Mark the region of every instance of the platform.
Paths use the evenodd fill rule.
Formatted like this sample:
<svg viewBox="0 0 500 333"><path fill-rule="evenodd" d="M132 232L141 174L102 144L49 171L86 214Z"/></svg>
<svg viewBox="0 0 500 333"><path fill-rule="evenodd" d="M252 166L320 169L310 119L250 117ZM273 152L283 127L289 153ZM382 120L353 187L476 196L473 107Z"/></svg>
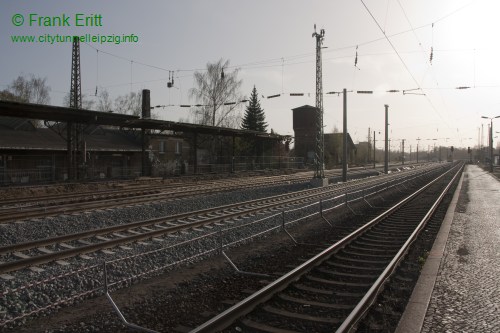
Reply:
<svg viewBox="0 0 500 333"><path fill-rule="evenodd" d="M420 277L396 331L397 333L438 332L500 332L500 181L487 172L474 165L467 165L437 238L424 266Z"/></svg>

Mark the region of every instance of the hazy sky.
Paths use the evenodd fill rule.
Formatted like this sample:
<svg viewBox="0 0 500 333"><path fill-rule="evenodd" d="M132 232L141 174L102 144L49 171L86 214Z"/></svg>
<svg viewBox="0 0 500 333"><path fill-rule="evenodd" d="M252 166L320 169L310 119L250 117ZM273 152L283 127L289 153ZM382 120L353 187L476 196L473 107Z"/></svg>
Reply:
<svg viewBox="0 0 500 333"><path fill-rule="evenodd" d="M0 1L0 90L22 73L46 77L51 89L51 104L61 105L64 95L70 90L71 43L12 43L12 35L127 35L133 34L138 37L138 43L99 43L81 44L82 91L92 99L96 89L107 89L112 97L150 88L152 105L177 105L158 110L160 119L176 121L187 117L189 109L177 106L196 102L189 99L188 91L193 85L193 71L205 69L207 63L224 58L240 69L239 77L243 80L242 93L248 96L254 84L261 96L283 94L280 98L261 99L269 126L281 134L293 134L291 109L306 104L315 105L315 40L312 36L314 23L325 32L323 55L323 92L352 90L347 99L349 131L355 142L366 141L369 127L383 135L384 119L384 103L389 105L390 133L393 149L399 147L399 140L406 139L408 145L415 147L419 137L421 147L434 144L433 138L443 145L473 146L478 143L479 129L483 124L485 133L489 122L480 116L500 116L500 63L498 59L500 48L500 2L496 0L363 0L339 0L309 1L289 0L124 1ZM324 119L326 133L342 126L342 96L324 94ZM38 25L37 17L65 15L70 26L50 27ZM76 13L82 17L100 15L102 26L73 26ZM169 70L174 70L175 88L167 89ZM22 26L14 26L14 14L20 14L25 18ZM372 95L355 94L356 90L374 90ZM305 97L290 97L288 93L305 93ZM500 118L493 122L500 132ZM357 46L358 68L354 67ZM432 65L429 61L431 46L433 50ZM30 13L35 19L30 26ZM385 92L393 89L400 91L396 93Z"/></svg>

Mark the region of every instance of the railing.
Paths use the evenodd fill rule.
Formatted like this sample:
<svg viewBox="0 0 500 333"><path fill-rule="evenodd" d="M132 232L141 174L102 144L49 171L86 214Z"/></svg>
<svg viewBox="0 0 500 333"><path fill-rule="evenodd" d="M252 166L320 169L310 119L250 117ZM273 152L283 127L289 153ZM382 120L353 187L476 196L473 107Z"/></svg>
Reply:
<svg viewBox="0 0 500 333"><path fill-rule="evenodd" d="M53 162L50 157L43 159L44 156L40 156L38 160L26 160L32 165L37 163L43 160L46 164L33 168L23 168L21 163L22 159L18 157L15 158L15 167L7 167L0 165L0 185L17 185L60 182L69 180L68 169L62 161ZM305 166L302 158L294 157L268 156L238 156L233 159L228 157L220 158L218 162L209 164L201 163L197 165L196 173L200 174L211 173L227 173L240 171L265 170L274 169L278 170L283 169L303 169ZM136 178L142 175L142 171L141 167L133 167L111 166L95 167L87 166L71 169L74 179L85 181L94 180L119 179L131 179ZM169 162L153 164L147 171L151 170L151 175L157 177L168 177L187 174L194 174L194 165L180 162L171 161Z"/></svg>
<svg viewBox="0 0 500 333"><path fill-rule="evenodd" d="M198 163L197 168L197 173L203 174L204 173L225 173L241 171L253 171L275 169L275 170L288 169L304 169L305 167L303 158L297 157L267 156L238 156L233 159L231 158L222 158L216 163ZM194 166L190 164L189 168L189 173L194 173Z"/></svg>
<svg viewBox="0 0 500 333"><path fill-rule="evenodd" d="M6 169L0 168L0 185L19 185L39 183L45 183L62 182L68 180L68 169L64 168L40 167L41 168L27 169ZM110 167L96 168L86 167L72 170L73 175L78 175L78 180L94 180L117 179L129 179L139 177L141 174L141 168L132 168Z"/></svg>
<svg viewBox="0 0 500 333"><path fill-rule="evenodd" d="M350 209L350 204L357 201L364 201L369 204L365 199L378 195L382 192L392 188L404 187L417 179L437 171L433 169L420 174L387 181L383 183L349 192L330 198L303 205L266 216L249 222L212 232L193 238L189 235L180 234L177 238L182 240L175 244L105 262L107 272L102 271L103 264L96 264L34 282L12 289L6 288L0 295L0 327L10 324L21 323L28 317L38 313L96 295L108 294L108 290L115 290L121 287L129 286L143 277L161 273L167 270L184 263L191 263L214 254L223 254L238 273L252 273L239 271L236 266L224 252L224 249L246 243L273 232L286 232L291 239L296 242L286 229L287 226L315 217L320 217L330 224L324 217L324 213L343 207ZM57 288L57 292L51 298L44 291ZM20 306L19 299L30 299L27 303ZM154 262L153 267L146 269L144 264ZM294 213L294 220L289 214Z"/></svg>

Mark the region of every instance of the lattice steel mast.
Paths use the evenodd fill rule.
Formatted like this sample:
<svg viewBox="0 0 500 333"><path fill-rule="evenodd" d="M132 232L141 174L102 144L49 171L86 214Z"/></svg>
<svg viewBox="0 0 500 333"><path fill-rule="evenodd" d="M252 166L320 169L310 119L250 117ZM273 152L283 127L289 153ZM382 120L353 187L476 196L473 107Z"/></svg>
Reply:
<svg viewBox="0 0 500 333"><path fill-rule="evenodd" d="M78 37L73 37L72 54L71 80L70 99L70 108L82 109L81 86L81 82L80 59L80 42Z"/></svg>
<svg viewBox="0 0 500 333"><path fill-rule="evenodd" d="M82 124L74 124L68 121L67 126L68 163L68 175L69 179L80 178L79 166L83 164L85 160L85 153L83 145L83 128ZM70 101L70 108L82 109L81 84L80 53L80 41L78 37L73 37L72 54L71 78Z"/></svg>
<svg viewBox="0 0 500 333"><path fill-rule="evenodd" d="M320 33L316 33L316 25L314 25L314 32L311 36L316 38L316 129L315 152L315 169L314 178L324 178L324 146L323 123L323 100L322 77L321 47L325 33L324 29L320 29Z"/></svg>

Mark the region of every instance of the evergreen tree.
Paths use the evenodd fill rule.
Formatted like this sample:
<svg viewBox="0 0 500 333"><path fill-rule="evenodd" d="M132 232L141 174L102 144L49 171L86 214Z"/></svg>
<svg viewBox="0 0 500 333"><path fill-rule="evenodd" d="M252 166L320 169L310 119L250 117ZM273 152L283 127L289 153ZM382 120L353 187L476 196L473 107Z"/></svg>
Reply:
<svg viewBox="0 0 500 333"><path fill-rule="evenodd" d="M264 111L261 107L258 98L256 87L254 85L250 98L249 104L246 108L244 117L242 121L241 127L242 129L251 130L262 132L266 132L267 124L265 121L265 115Z"/></svg>

